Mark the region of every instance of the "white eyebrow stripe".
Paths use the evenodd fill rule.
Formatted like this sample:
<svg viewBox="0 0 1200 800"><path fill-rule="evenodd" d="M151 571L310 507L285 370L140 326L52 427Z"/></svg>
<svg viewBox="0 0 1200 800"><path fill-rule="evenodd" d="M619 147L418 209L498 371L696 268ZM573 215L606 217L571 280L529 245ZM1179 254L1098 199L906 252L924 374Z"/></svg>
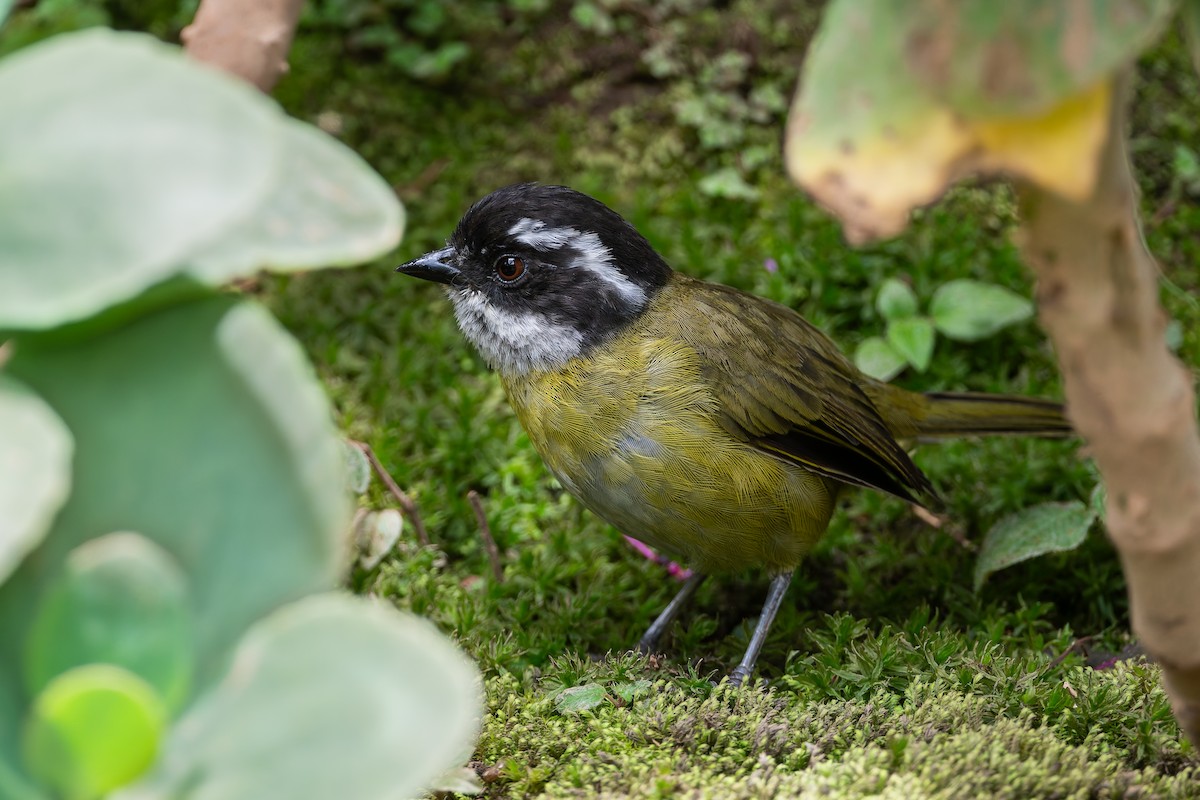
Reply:
<svg viewBox="0 0 1200 800"><path fill-rule="evenodd" d="M594 232L582 232L574 228L547 228L543 221L523 217L509 231L509 235L519 242L540 250L555 250L569 246L580 254L569 266L587 270L601 279L617 292L624 300L640 309L645 306L647 299L645 290L629 279L621 270L614 266L611 252Z"/></svg>
<svg viewBox="0 0 1200 800"><path fill-rule="evenodd" d="M509 235L519 242L540 250L547 250L560 249L575 237L579 235L579 231L572 228L559 228L547 230L543 221L526 218L521 218L509 231Z"/></svg>

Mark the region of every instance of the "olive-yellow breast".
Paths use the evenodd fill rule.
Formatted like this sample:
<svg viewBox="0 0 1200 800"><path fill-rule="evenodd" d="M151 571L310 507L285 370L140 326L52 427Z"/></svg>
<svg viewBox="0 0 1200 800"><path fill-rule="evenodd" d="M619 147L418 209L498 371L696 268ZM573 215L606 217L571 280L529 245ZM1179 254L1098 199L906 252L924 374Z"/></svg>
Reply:
<svg viewBox="0 0 1200 800"><path fill-rule="evenodd" d="M709 335L708 320L678 314L689 292L705 292L704 286L678 274L655 297L648 310L589 358L574 359L562 368L501 376L515 410L537 451L560 482L589 509L623 531L682 558L703 573L763 567L773 574L793 569L826 528L839 483L730 435L721 425L722 400L710 385L700 347Z"/></svg>

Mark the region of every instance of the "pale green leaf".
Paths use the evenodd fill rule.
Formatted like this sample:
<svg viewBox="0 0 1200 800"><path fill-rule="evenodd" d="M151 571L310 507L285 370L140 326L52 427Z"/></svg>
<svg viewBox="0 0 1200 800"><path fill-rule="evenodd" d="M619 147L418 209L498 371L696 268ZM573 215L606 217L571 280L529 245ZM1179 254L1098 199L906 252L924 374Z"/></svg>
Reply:
<svg viewBox="0 0 1200 800"><path fill-rule="evenodd" d="M74 444L71 434L54 410L26 386L10 375L0 372L0 585L21 561L45 536L55 515L66 499L71 486L71 462Z"/></svg>
<svg viewBox="0 0 1200 800"><path fill-rule="evenodd" d="M554 698L555 706L560 713L577 713L595 708L604 702L606 693L602 685L595 683L590 683L585 685L567 688L558 693Z"/></svg>
<svg viewBox="0 0 1200 800"><path fill-rule="evenodd" d="M259 206L276 180L280 164L280 113L276 106L246 84L193 63L178 50L148 36L94 29L60 36L22 50L0 62L0 97L4 97L4 113L0 115L0 151L10 155L0 165L0 328L45 328L88 316L135 295L178 270L179 262Z"/></svg>
<svg viewBox="0 0 1200 800"><path fill-rule="evenodd" d="M650 691L652 684L649 680L642 679L637 681L617 683L613 685L612 690L613 694L619 697L627 703L632 701L637 698L645 695Z"/></svg>
<svg viewBox="0 0 1200 800"><path fill-rule="evenodd" d="M885 280L878 293L876 301L876 308L885 319L891 321L912 317L916 315L918 310L918 300L912 289L907 283L895 278Z"/></svg>
<svg viewBox="0 0 1200 800"><path fill-rule="evenodd" d="M924 372L929 366L935 342L935 331L931 321L922 317L906 318L889 323L886 333L887 343L901 356L919 372Z"/></svg>
<svg viewBox="0 0 1200 800"><path fill-rule="evenodd" d="M718 170L706 176L699 181L698 188L705 195L730 199L751 200L758 199L760 192L746 181L735 167L726 167Z"/></svg>
<svg viewBox="0 0 1200 800"><path fill-rule="evenodd" d="M22 723L26 714L27 698L16 673L19 663L19 658L0 658L0 798L7 800L49 800L45 794L32 783L32 779L16 766L22 761L19 748Z"/></svg>
<svg viewBox="0 0 1200 800"><path fill-rule="evenodd" d="M189 258L188 272L208 283L218 283L265 268L276 271L356 264L391 250L399 241L403 230L403 210L393 190L363 159L344 145L313 126L282 118L279 144L283 166L271 190L259 207L208 247Z"/></svg>
<svg viewBox="0 0 1200 800"><path fill-rule="evenodd" d="M138 778L153 762L167 724L167 711L151 686L131 672L110 664L91 664L78 667L57 677L35 697L29 719L24 732L23 751L28 772L46 785L58 789L66 798L98 798Z"/></svg>
<svg viewBox="0 0 1200 800"><path fill-rule="evenodd" d="M999 570L1028 559L1050 553L1074 549L1082 543L1096 518L1095 512L1079 501L1061 503L1045 503L1017 512L999 521L986 535L976 563L975 587L977 592L989 575Z"/></svg>
<svg viewBox="0 0 1200 800"><path fill-rule="evenodd" d="M343 440L342 445L347 481L347 489L354 494L364 494L369 487L371 476L371 465L362 449L348 440Z"/></svg>
<svg viewBox="0 0 1200 800"><path fill-rule="evenodd" d="M482 711L479 675L468 659L426 621L367 600L338 594L313 596L278 610L254 626L239 645L225 680L193 706L172 730L157 768L143 783L118 794L113 800L162 800L185 796L191 800L260 800L271 797L292 800L393 800L415 796L451 767L462 763L471 751Z"/></svg>
<svg viewBox="0 0 1200 800"><path fill-rule="evenodd" d="M6 761L0 759L0 796L8 800L51 800L39 788L32 785L29 780Z"/></svg>
<svg viewBox="0 0 1200 800"><path fill-rule="evenodd" d="M330 419L329 402L301 346L269 312L255 302L233 306L221 320L216 330L216 340L221 354L270 418L282 444L290 451L289 465L303 484L312 488L307 503L319 528L326 531L336 543L349 518L350 505L344 491L346 481L340 439L329 436L333 431L331 424L314 424L315 420Z"/></svg>
<svg viewBox="0 0 1200 800"><path fill-rule="evenodd" d="M12 9L15 0L0 0L0 27L2 27Z"/></svg>
<svg viewBox="0 0 1200 800"><path fill-rule="evenodd" d="M350 516L338 440L328 404L297 343L256 305L229 297L216 296L157 311L97 338L62 341L48 334L22 336L6 369L37 391L80 439L90 443L74 455L72 492L34 560L28 558L8 583L0 587L0 652L19 652L29 621L29 599L57 574L68 552L97 533L115 529L136 531L163 546L183 567L195 608L204 610L196 619L197 678L201 687L222 671L228 652L249 624L282 603L334 585L343 567L345 526Z"/></svg>
<svg viewBox="0 0 1200 800"><path fill-rule="evenodd" d="M359 554L358 562L360 567L367 570L374 569L393 548L400 537L403 526L403 517L398 509L384 509L379 511L369 512L361 516L356 527L356 535Z"/></svg>
<svg viewBox="0 0 1200 800"><path fill-rule="evenodd" d="M1033 304L1026 298L1004 287L967 279L957 279L944 284L937 289L931 301L930 312L938 331L951 338L963 341L972 341L985 338L1007 326L1030 318L1033 314Z"/></svg>
<svg viewBox="0 0 1200 800"><path fill-rule="evenodd" d="M68 555L62 571L32 610L33 619L25 650L25 687L34 696L56 677L76 666L99 662L121 666L149 683L171 711L180 709L187 696L195 654L185 578L178 564L159 546L135 533L114 533L83 543Z"/></svg>
<svg viewBox="0 0 1200 800"><path fill-rule="evenodd" d="M907 365L907 361L884 339L876 336L867 338L861 342L856 350L854 357L855 364L860 371L867 375L883 381L890 380L902 371Z"/></svg>

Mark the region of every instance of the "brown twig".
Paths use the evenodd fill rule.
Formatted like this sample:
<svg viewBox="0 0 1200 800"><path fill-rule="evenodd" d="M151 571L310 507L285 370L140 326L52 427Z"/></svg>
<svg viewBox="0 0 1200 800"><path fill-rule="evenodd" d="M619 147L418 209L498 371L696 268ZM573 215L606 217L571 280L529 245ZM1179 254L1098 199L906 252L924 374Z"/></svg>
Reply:
<svg viewBox="0 0 1200 800"><path fill-rule="evenodd" d="M190 56L249 82L264 92L269 92L287 70L287 57L304 0L202 0L192 22L181 33L181 40Z"/></svg>
<svg viewBox="0 0 1200 800"><path fill-rule="evenodd" d="M1200 743L1200 581L1200 444L1191 374L1171 355L1164 343L1165 315L1159 303L1159 269L1145 245L1137 217L1137 185L1131 172L1125 137L1129 75L1124 75L1114 97L1096 188L1086 200L1075 202L1029 184L1018 185L1018 197L1023 225L1019 245L1038 276L1039 317L1052 342L1062 368L1066 398L1072 424L1087 441L1107 487L1107 528L1120 556L1128 588L1133 632L1162 669L1164 683L1180 725L1194 743Z"/></svg>
<svg viewBox="0 0 1200 800"><path fill-rule="evenodd" d="M924 507L914 503L911 508L915 516L923 522L935 529L941 529L944 523L943 519L935 515Z"/></svg>
<svg viewBox="0 0 1200 800"><path fill-rule="evenodd" d="M429 545L430 541L416 503L402 490L384 467L368 444L360 441L348 439L349 443L361 450L374 470L397 501L415 529L420 545Z"/></svg>
<svg viewBox="0 0 1200 800"><path fill-rule="evenodd" d="M491 565L492 571L497 583L501 583L504 579L502 566L498 549L490 530L479 494L473 489L468 491L467 497L472 507L480 528L486 551Z"/></svg>
<svg viewBox="0 0 1200 800"><path fill-rule="evenodd" d="M952 525L946 525L947 518L938 516L922 506L915 504L911 504L911 508L915 516L924 523L950 537L966 550L971 551L977 551L977 545L965 536L958 526Z"/></svg>
<svg viewBox="0 0 1200 800"><path fill-rule="evenodd" d="M1073 640L1071 644L1045 666L1042 672L1044 674L1051 671L1063 663L1070 654L1079 650L1085 649L1094 637L1090 636L1084 636Z"/></svg>

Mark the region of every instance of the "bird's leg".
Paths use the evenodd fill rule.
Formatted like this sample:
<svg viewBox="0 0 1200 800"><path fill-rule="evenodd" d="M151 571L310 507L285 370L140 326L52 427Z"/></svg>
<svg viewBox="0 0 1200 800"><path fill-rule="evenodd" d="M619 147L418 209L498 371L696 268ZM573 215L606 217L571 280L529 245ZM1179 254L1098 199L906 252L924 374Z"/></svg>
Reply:
<svg viewBox="0 0 1200 800"><path fill-rule="evenodd" d="M638 651L644 653L652 652L667 629L673 623L696 590L707 576L701 573L695 572L688 578L675 596L642 636L637 646Z"/></svg>
<svg viewBox="0 0 1200 800"><path fill-rule="evenodd" d="M740 686L750 675L789 586L793 573L789 571L773 577L761 613L747 649L740 663L729 676L729 683L734 687Z"/></svg>

